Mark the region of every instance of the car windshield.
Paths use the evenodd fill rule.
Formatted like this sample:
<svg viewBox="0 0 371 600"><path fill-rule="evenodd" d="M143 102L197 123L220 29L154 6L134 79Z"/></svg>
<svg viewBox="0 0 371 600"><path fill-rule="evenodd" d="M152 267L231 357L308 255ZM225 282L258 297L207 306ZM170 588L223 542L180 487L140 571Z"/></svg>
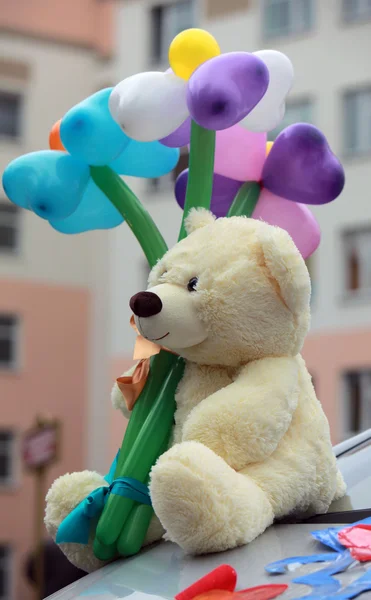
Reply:
<svg viewBox="0 0 371 600"><path fill-rule="evenodd" d="M333 503L325 515L317 515L307 514L299 516L297 515L291 515L283 519L280 523L300 523L304 522L319 523L352 523L371 516L371 430L345 442L334 448L340 469L345 479L347 486L347 493L345 497Z"/></svg>
<svg viewBox="0 0 371 600"><path fill-rule="evenodd" d="M347 484L347 494L344 499L334 502L330 510L332 512L359 510L371 510L371 437L352 448L338 453L338 461L339 465Z"/></svg>

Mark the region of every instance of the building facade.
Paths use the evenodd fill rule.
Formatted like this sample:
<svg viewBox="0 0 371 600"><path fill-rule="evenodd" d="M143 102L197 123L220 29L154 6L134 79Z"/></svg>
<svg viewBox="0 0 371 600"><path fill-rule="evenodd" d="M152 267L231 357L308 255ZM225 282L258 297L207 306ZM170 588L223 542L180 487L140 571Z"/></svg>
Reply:
<svg viewBox="0 0 371 600"><path fill-rule="evenodd" d="M217 39L223 52L274 48L287 54L293 62L295 73L294 85L288 99L285 119L280 128L294 122L312 122L324 132L333 150L341 159L346 172L346 185L343 193L334 203L313 209L322 229L321 246L309 261L313 287L311 332L304 347L304 354L320 399L329 418L334 442L371 426L371 215L367 193L371 163L371 66L368 58L371 50L371 8L367 0L198 0L129 0L119 4L116 22L116 72L120 79L140 71L167 68L167 48L173 37L182 29L194 26L208 29ZM112 233L111 272L116 274L112 286L111 303L112 329L111 336L112 376L117 374L130 359L134 338L129 323L128 301L131 295L144 287L147 273L139 248L128 232L118 230ZM173 196L174 174L160 181L135 182L136 190L159 226L169 245L176 241L181 215ZM123 256L131 256L123 272ZM271 140L279 132L271 132Z"/></svg>
<svg viewBox="0 0 371 600"><path fill-rule="evenodd" d="M347 181L343 195L332 204L314 209L322 230L322 244L309 263L313 286L312 327L303 351L320 399L329 418L334 442L371 425L371 215L367 194L371 163L371 9L367 0L130 0L0 0L0 171L18 155L47 147L49 127L80 100L139 71L167 69L167 48L175 34L191 26L204 27L216 36L223 52L272 48L285 52L292 60L296 74L283 125L306 120L320 127L345 166ZM125 224L110 232L91 232L74 236L61 236L33 214L17 210L0 194L0 600L27 600L31 593L22 576L22 562L33 541L34 491L32 477L22 472L20 452L22 434L39 414L55 416L63 421L63 447L61 461L48 473L48 485L57 475L90 467L105 472L122 439L126 421L110 408L108 397L110 384L131 365L135 334L130 326L129 297L146 287L148 268L138 244ZM173 197L176 175L187 166L187 154L183 152L177 171L159 180L127 180L156 221L169 246L176 242L182 214Z"/></svg>
<svg viewBox="0 0 371 600"><path fill-rule="evenodd" d="M1 600L26 600L33 596L23 574L24 555L33 549L34 537L35 492L33 477L24 472L21 463L21 442L24 431L33 425L37 415L58 418L63 423L61 461L50 470L45 488L60 474L89 467L105 470L108 460L106 455L108 411L102 402L109 392L107 324L101 316L106 314L108 231L68 237L59 234L29 211L17 210L0 191L0 596ZM0 172L13 159L24 153L48 148L49 129L70 107L106 85L112 53L112 3L95 0L16 0L12 2L0 0Z"/></svg>

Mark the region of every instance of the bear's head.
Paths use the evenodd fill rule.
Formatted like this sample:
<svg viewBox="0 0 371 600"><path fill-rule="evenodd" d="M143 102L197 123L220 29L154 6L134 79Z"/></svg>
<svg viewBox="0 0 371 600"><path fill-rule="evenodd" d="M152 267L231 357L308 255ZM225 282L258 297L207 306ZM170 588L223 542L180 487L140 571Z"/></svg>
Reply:
<svg viewBox="0 0 371 600"><path fill-rule="evenodd" d="M238 366L263 357L293 355L300 352L309 326L310 312L310 278L304 261L287 232L257 220L241 217L216 219L206 210L193 210L187 220L188 237L174 246L154 268L150 274L148 291L134 295L130 302L138 330L146 338L175 352L190 361L210 365Z"/></svg>

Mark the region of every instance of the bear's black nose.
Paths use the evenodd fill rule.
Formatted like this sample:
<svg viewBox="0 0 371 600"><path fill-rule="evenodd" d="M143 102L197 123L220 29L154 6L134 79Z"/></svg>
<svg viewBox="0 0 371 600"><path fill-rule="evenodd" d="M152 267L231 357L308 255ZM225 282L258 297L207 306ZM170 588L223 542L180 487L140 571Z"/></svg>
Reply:
<svg viewBox="0 0 371 600"><path fill-rule="evenodd" d="M149 317L154 316L160 313L162 309L162 302L160 298L154 293L150 292L140 292L133 296L130 301L130 307L135 316L142 317Z"/></svg>

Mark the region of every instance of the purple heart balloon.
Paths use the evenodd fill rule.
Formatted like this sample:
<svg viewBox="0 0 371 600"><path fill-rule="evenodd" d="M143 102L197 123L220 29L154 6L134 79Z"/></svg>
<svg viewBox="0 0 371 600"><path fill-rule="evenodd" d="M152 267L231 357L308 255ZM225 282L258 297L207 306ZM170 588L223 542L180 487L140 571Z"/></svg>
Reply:
<svg viewBox="0 0 371 600"><path fill-rule="evenodd" d="M226 216L227 213L242 183L238 181L216 174L213 175L213 185L211 203L210 209L217 218ZM187 185L188 181L188 169L185 169L177 178L175 186L175 193L176 199L180 207L184 209Z"/></svg>
<svg viewBox="0 0 371 600"><path fill-rule="evenodd" d="M187 103L192 118L201 126L207 129L216 130L226 129L236 124L251 112L267 91L269 80L269 72L264 62L255 55L245 52L235 52L222 54L203 63L192 75L188 83L187 96Z"/></svg>
<svg viewBox="0 0 371 600"><path fill-rule="evenodd" d="M317 128L309 124L300 123L289 126L277 137L267 158L264 165L262 178L264 187L277 195L295 202L313 205L325 204L334 200L343 190L345 179L343 167L331 150L325 137Z"/></svg>
<svg viewBox="0 0 371 600"><path fill-rule="evenodd" d="M184 123L173 132L164 138L159 142L168 147L175 148L180 148L186 146L190 143L191 125L191 120L189 116Z"/></svg>

